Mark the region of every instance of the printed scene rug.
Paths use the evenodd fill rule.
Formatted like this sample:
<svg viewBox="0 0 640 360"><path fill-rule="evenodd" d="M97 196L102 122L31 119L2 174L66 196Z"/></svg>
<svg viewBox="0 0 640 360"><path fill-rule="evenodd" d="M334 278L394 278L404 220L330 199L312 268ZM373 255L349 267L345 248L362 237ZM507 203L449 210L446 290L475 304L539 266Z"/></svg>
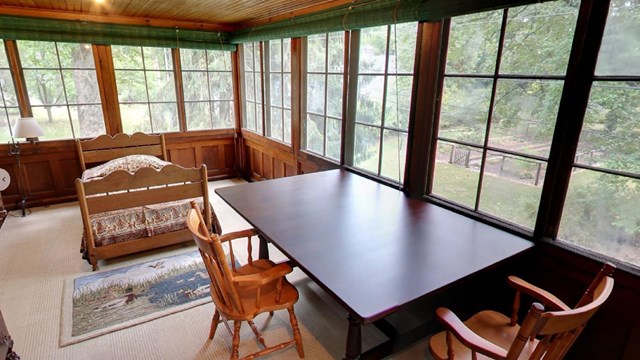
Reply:
<svg viewBox="0 0 640 360"><path fill-rule="evenodd" d="M62 305L62 312L60 346L66 346L191 308L211 301L209 290L210 281L198 250L191 252L175 255L117 269L96 272L88 275L66 280Z"/></svg>

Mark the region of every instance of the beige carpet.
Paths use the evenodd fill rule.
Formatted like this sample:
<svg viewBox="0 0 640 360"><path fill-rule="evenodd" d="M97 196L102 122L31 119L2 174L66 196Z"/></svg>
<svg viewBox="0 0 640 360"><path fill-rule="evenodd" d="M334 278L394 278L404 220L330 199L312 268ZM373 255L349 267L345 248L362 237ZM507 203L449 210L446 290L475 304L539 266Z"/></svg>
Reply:
<svg viewBox="0 0 640 360"><path fill-rule="evenodd" d="M89 273L92 267L81 258L79 251L82 224L77 202L33 209L31 214L24 218L9 216L0 230L0 307L15 343L14 350L24 359L228 359L232 339L222 325L212 342L207 341L208 330L213 310L211 303L152 321L62 348L58 344L64 279ZM297 269L289 277L302 294L296 308L304 344L306 359L337 359L343 357L347 327L346 312L321 289ZM232 185L242 180L225 180L210 183L211 200L220 218L225 232L247 228L248 224L215 195L213 188ZM116 268L185 251L195 246L187 245L99 262L100 269ZM280 312L266 325L264 314L255 321L263 330L267 343L279 342L290 336L287 313ZM364 326L363 331L363 346L364 350L386 339L372 326ZM244 325L241 339L240 356L257 349L258 345L249 328ZM425 359L426 342L421 342L412 348L391 358L398 359ZM298 359L297 353L293 347L266 357L272 359ZM275 260L285 258L272 247L269 252Z"/></svg>

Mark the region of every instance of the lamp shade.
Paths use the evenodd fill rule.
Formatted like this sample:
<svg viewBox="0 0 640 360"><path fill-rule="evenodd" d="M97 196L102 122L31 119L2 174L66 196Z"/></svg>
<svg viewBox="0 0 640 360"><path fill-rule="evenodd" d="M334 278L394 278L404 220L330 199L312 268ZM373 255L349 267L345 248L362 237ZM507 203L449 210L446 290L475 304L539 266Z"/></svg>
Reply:
<svg viewBox="0 0 640 360"><path fill-rule="evenodd" d="M16 120L13 133L14 137L21 138L36 138L45 134L42 129L38 124L35 118L31 117L27 117L25 118L20 118Z"/></svg>

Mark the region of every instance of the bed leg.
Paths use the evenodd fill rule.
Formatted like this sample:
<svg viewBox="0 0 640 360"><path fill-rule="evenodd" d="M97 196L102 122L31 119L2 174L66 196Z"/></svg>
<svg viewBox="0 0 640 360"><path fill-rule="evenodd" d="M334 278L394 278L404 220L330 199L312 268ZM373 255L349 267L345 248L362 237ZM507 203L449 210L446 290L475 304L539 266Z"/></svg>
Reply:
<svg viewBox="0 0 640 360"><path fill-rule="evenodd" d="M93 258L95 257L90 257L90 262L92 266L92 271L94 271L98 270L97 259Z"/></svg>

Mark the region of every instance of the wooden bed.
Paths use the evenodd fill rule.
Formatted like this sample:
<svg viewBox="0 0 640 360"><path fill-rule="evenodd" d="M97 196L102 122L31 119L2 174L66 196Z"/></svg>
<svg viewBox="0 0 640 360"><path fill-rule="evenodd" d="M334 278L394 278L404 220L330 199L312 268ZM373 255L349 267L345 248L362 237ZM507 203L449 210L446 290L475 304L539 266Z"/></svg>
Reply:
<svg viewBox="0 0 640 360"><path fill-rule="evenodd" d="M185 216L190 208L189 200L196 199L202 204L207 225L211 227L211 208L208 198L207 173L205 164L198 168L187 169L174 164L166 163L160 168L144 167L131 171L117 169L90 180L84 179L87 172L93 170L86 165L106 163L102 166L140 155L154 156L162 160L166 159L166 150L163 135L149 135L142 133L136 133L130 136L126 134L119 134L114 137L103 135L90 140L76 140L78 155L83 173L83 178L76 179L75 183L83 222L83 246L81 250L95 271L98 260L120 256L187 241L193 241L185 220L181 218L183 211ZM100 243L101 234L111 231L118 232L123 229L136 231L116 240Z"/></svg>

